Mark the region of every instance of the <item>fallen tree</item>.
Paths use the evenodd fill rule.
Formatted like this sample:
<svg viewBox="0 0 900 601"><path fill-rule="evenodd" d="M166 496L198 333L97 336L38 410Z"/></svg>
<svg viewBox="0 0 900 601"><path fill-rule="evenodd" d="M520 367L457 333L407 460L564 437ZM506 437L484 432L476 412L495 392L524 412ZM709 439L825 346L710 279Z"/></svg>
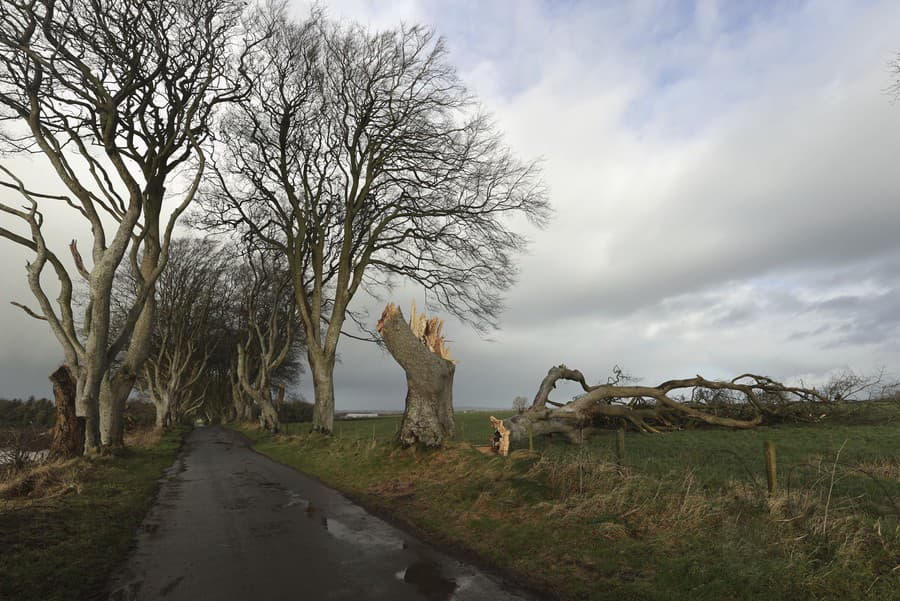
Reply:
<svg viewBox="0 0 900 601"><path fill-rule="evenodd" d="M616 383L588 385L581 371L560 365L552 368L544 378L530 407L524 412L504 420L503 424L508 430L511 443L527 440L530 431L533 436L559 434L579 443L597 424L611 421L644 432L651 433L682 428L693 422L735 429L755 428L769 418L776 418L784 407L793 402L825 402L832 400L815 389L788 386L764 376L747 373L728 381L709 380L698 375L693 378L670 380L656 386L620 385ZM584 394L567 403L555 402L548 397L560 379L573 381L581 385ZM740 409L740 418L715 412L716 401L724 401ZM683 391L680 396L674 396L676 391Z"/></svg>

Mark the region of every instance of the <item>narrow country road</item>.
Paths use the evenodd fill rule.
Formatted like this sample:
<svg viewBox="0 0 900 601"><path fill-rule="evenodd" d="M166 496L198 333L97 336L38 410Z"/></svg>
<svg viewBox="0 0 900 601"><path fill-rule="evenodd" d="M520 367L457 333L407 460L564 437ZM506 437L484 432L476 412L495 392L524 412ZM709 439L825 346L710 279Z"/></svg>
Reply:
<svg viewBox="0 0 900 601"><path fill-rule="evenodd" d="M300 473L252 451L246 438L230 430L214 427L195 429L188 437L185 448L162 484L157 503L141 527L136 549L110 582L110 600L265 601L372 600L396 601L413 600L502 600L531 599L526 595L506 590L496 578L450 557L372 515L333 490Z"/></svg>

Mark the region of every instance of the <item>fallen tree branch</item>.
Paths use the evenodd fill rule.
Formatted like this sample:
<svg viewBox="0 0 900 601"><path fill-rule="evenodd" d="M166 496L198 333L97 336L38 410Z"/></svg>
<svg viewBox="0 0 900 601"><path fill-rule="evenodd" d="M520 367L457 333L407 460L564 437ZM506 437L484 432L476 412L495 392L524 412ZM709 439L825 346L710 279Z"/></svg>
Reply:
<svg viewBox="0 0 900 601"><path fill-rule="evenodd" d="M777 410L771 401L776 398L779 402L802 401L828 402L829 398L814 389L788 386L764 376L746 373L730 381L710 380L698 375L692 378L669 380L657 386L648 386L608 384L588 385L582 372L560 365L551 368L543 379L530 408L522 413L507 419L503 423L510 433L510 440L515 442L527 439L529 429L536 435L561 434L580 442L585 428L591 428L605 420L623 422L641 432L653 433L683 427L691 422L736 429L749 429L760 425L766 417L776 415ZM680 390L704 390L739 394L744 407L751 414L747 418L723 416L712 412L706 404L698 402L685 402L684 397L674 398L672 393ZM549 396L559 380L569 380L580 384L585 394L565 404L550 400ZM623 399L639 399L641 403L616 404Z"/></svg>

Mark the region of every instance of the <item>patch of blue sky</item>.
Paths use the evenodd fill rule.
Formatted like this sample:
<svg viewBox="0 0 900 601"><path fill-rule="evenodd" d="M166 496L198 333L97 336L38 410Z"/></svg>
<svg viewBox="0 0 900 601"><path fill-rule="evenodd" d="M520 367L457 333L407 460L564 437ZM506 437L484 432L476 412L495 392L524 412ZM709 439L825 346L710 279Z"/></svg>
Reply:
<svg viewBox="0 0 900 601"><path fill-rule="evenodd" d="M649 22L629 38L627 51L631 54L645 57L641 66L648 71L644 76L645 85L626 107L620 119L621 125L634 130L650 129L664 137L687 138L702 135L707 125L721 115L749 100L770 94L776 89L788 89L815 75L811 66L826 56L835 40L860 13L860 4L835 2L814 7L802 2L720 2L713 18L700 25L696 3L680 2L669 3L655 18L667 22L664 27Z"/></svg>

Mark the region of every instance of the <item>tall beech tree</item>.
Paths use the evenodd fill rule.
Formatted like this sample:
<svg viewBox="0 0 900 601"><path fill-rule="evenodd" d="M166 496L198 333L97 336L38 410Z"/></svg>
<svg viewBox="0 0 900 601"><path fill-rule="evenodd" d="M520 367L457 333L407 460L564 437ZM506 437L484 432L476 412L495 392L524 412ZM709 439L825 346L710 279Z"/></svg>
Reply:
<svg viewBox="0 0 900 601"><path fill-rule="evenodd" d="M262 427L276 431L278 427L277 405L284 387L294 382L299 374L299 355L303 352L302 336L298 336L293 296L284 258L264 249L229 244L219 245L205 239L181 238L172 240L169 260L156 285L156 317L150 353L136 384L157 408L156 426L164 428L193 415L222 418L234 408L235 418L248 420L258 413ZM113 303L113 323L121 322L138 286L132 270L127 267L117 274Z"/></svg>
<svg viewBox="0 0 900 601"><path fill-rule="evenodd" d="M496 326L502 307L502 294L516 279L515 256L524 248L524 239L511 229L510 217L522 216L541 226L550 215L548 202L535 165L515 160L491 122L462 84L448 59L445 44L430 30L417 26L372 32L355 24L336 24L316 13L303 23L292 22L282 10L268 8L259 13L258 25L276 32L260 45L246 76L251 91L247 101L229 109L220 135L225 157L216 165L217 183L206 194L207 224L229 230L237 227L287 256L315 391L314 431L331 432L334 412L333 372L339 340L348 319L351 300L362 289L372 292L400 277L424 287L437 305L482 330Z"/></svg>
<svg viewBox="0 0 900 601"><path fill-rule="evenodd" d="M194 198L204 172L211 121L217 105L237 99L244 81L235 78L235 51L245 47L239 37L243 3L235 0L5 0L0 3L0 118L7 150L37 153L47 159L60 194L38 190L6 163L0 165L0 184L9 195L0 199L0 211L20 225L0 228L0 236L35 252L27 267L28 282L37 302L37 310L20 304L29 315L46 321L62 347L66 363L76 380L76 413L86 418L86 451L122 444L122 408L149 353L155 311L154 284L165 266L174 223ZM44 213L51 207L69 207L91 227L90 255L83 260L74 241L70 245L75 272L44 238ZM140 284L120 328L111 329L110 300L115 272L124 259L130 261ZM73 302L73 278L85 280L88 300L82 312ZM50 269L57 279L52 287L44 276ZM56 302L50 301L53 286L59 289Z"/></svg>

